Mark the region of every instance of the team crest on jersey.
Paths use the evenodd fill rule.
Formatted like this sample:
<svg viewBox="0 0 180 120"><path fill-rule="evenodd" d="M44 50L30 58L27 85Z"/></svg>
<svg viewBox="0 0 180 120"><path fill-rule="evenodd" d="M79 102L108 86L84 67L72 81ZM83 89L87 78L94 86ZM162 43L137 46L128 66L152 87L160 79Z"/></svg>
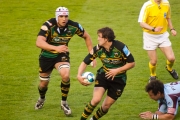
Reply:
<svg viewBox="0 0 180 120"><path fill-rule="evenodd" d="M164 13L164 18L168 17L167 16L167 13Z"/></svg>
<svg viewBox="0 0 180 120"><path fill-rule="evenodd" d="M117 58L120 56L119 52L114 52L114 57Z"/></svg>
<svg viewBox="0 0 180 120"><path fill-rule="evenodd" d="M66 36L72 36L72 32L69 30L68 29Z"/></svg>

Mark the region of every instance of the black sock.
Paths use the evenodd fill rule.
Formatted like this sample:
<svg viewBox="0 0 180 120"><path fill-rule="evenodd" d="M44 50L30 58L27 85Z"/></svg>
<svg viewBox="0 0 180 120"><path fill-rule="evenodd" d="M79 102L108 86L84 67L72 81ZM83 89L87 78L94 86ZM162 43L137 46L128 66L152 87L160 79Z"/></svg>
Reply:
<svg viewBox="0 0 180 120"><path fill-rule="evenodd" d="M39 85L38 88L40 96L41 99L45 99L45 97L46 91L49 89L47 87L41 88Z"/></svg>
<svg viewBox="0 0 180 120"><path fill-rule="evenodd" d="M89 102L84 109L84 111L81 116L81 119L79 120L86 120L91 113L92 113L96 106L92 106L91 103L92 102Z"/></svg>
<svg viewBox="0 0 180 120"><path fill-rule="evenodd" d="M61 81L61 86L60 84L62 96L62 100L65 101L67 100L68 92L69 94L70 84L70 80L67 82Z"/></svg>

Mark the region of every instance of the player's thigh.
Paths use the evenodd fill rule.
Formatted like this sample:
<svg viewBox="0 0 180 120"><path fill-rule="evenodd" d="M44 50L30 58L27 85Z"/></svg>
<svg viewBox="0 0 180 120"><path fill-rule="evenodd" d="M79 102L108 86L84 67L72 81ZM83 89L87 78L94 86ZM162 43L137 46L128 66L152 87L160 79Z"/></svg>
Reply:
<svg viewBox="0 0 180 120"><path fill-rule="evenodd" d="M175 56L171 46L167 46L169 47L160 47L161 50L169 61L171 61L175 59Z"/></svg>
<svg viewBox="0 0 180 120"><path fill-rule="evenodd" d="M150 60L151 64L156 64L157 60L157 55L156 50L147 50L147 53Z"/></svg>
<svg viewBox="0 0 180 120"><path fill-rule="evenodd" d="M117 100L122 94L126 85L126 83L124 83L123 78L125 77L115 77L113 81L115 82L109 82L107 93L107 96L111 97L112 99Z"/></svg>
<svg viewBox="0 0 180 120"><path fill-rule="evenodd" d="M102 104L103 110L105 109L106 110L110 108L111 106L116 100L115 100L108 96L106 96Z"/></svg>
<svg viewBox="0 0 180 120"><path fill-rule="evenodd" d="M93 93L93 97L91 101L91 102L93 105L97 105L101 100L105 92L105 89L102 87L94 87Z"/></svg>

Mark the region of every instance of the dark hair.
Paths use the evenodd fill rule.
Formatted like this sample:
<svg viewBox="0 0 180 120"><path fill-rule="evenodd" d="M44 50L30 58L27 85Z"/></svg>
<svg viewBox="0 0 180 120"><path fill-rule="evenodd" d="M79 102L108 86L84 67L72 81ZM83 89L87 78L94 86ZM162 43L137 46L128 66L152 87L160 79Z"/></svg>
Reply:
<svg viewBox="0 0 180 120"><path fill-rule="evenodd" d="M114 32L111 28L107 27L105 27L100 29L96 32L98 33L102 33L102 38L104 38L108 39L109 42L113 41L115 38Z"/></svg>
<svg viewBox="0 0 180 120"><path fill-rule="evenodd" d="M155 95L157 95L158 92L163 93L164 93L164 84L159 80L152 80L151 82L146 85L145 90L147 92L148 92L152 90L152 93Z"/></svg>

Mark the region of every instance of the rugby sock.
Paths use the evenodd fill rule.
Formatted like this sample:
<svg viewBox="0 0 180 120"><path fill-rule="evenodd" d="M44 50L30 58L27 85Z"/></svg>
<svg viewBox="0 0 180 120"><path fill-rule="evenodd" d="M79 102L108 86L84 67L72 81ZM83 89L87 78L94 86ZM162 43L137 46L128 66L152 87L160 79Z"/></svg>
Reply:
<svg viewBox="0 0 180 120"><path fill-rule="evenodd" d="M46 91L49 89L47 87L41 88L43 87L38 86L38 88L40 96L41 99L45 99L45 97Z"/></svg>
<svg viewBox="0 0 180 120"><path fill-rule="evenodd" d="M97 120L106 114L107 114L108 110L107 112L104 112L102 109L102 107L100 107L93 116L93 118L92 116L93 120Z"/></svg>
<svg viewBox="0 0 180 120"><path fill-rule="evenodd" d="M70 86L70 80L67 82L61 81L61 86L60 84L62 96L62 100L65 101L67 100L67 98Z"/></svg>
<svg viewBox="0 0 180 120"><path fill-rule="evenodd" d="M166 66L168 71L172 71L172 67L174 63L175 62L171 62L167 60L166 63L167 65Z"/></svg>
<svg viewBox="0 0 180 120"><path fill-rule="evenodd" d="M151 76L156 76L156 65L154 66L149 62L150 75Z"/></svg>
<svg viewBox="0 0 180 120"><path fill-rule="evenodd" d="M86 120L91 113L92 113L96 106L91 105L91 102L90 102L85 106L84 111L81 116L81 119L79 120Z"/></svg>

